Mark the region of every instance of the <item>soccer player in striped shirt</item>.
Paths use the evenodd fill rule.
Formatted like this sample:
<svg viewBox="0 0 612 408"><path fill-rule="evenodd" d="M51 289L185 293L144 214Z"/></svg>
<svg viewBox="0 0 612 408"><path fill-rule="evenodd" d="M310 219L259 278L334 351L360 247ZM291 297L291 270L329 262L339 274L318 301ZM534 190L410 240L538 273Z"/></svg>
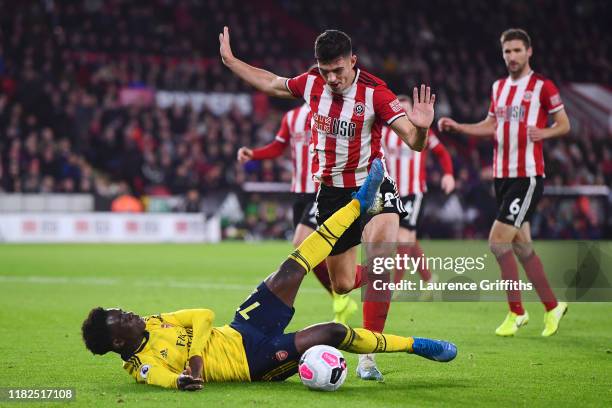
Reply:
<svg viewBox="0 0 612 408"><path fill-rule="evenodd" d="M414 150L420 151L425 147L428 130L433 120L435 96L425 84L413 90L413 110L405 112L396 97L380 79L356 67L357 56L353 54L351 40L347 34L337 30L328 30L318 36L315 42L315 57L318 67L291 79L280 77L270 72L251 66L235 57L231 50L228 27L224 27L224 32L219 35L222 62L239 77L266 95L287 98L302 98L310 107L312 114L312 141L314 148L312 171L320 186L317 196L317 222L319 226L338 209L350 202L352 195L364 181L372 162L384 156L381 141L382 125L388 125ZM376 244L397 242L399 220L405 213L393 180L387 177L381 186L380 193L385 202L382 212L374 216L365 214L339 239L326 260L334 293L344 294L361 285L361 280L357 272L357 246L362 241L373 244L368 254L369 258L390 256L390 246ZM364 301L364 326L374 331L382 331L389 308L391 293L379 293L377 298ZM382 375L376 366L373 355L361 356L357 372L361 379L382 380Z"/></svg>
<svg viewBox="0 0 612 408"><path fill-rule="evenodd" d="M351 201L332 215L314 232L282 263L277 271L268 276L240 306L229 325L214 327L215 313L209 309L193 309L155 315L144 318L120 309L106 309L99 307L92 309L82 325L82 333L85 346L94 354L118 353L124 361L123 368L139 383L192 391L202 389L204 383L220 382L281 381L297 373L299 358L309 348L316 345L330 345L351 353L404 353L415 354L434 361L449 362L455 358L458 350L454 344L445 341L378 333L362 328L352 328L340 323L322 323L291 333L284 332L295 311L293 304L303 278L311 269L325 259L337 241L355 220L372 207L384 175L381 161L373 161L371 174Z"/></svg>
<svg viewBox="0 0 612 408"><path fill-rule="evenodd" d="M273 159L281 156L287 147L291 145L291 156L293 165L291 191L294 195L295 199L293 206L293 221L294 231L293 245L297 248L309 234L317 228L315 195L317 190L317 186L313 179L311 169L312 154L311 149L311 121L312 117L309 106L305 103L285 113L274 141L265 146L253 149L244 146L239 149L237 154L239 163L245 163L250 160L260 160ZM348 296L335 294L332 289L326 262L323 262L313 268L313 272L319 281L332 296L334 305L334 322L347 323L348 318L357 310L357 303Z"/></svg>
<svg viewBox="0 0 612 408"><path fill-rule="evenodd" d="M502 34L500 39L504 60L510 76L495 81L492 88L490 106L487 118L477 124L461 124L449 118L440 118L438 125L441 130L457 132L476 137L494 137L494 150L493 169L498 207L498 214L489 234L489 244L500 266L503 279L518 281L518 267L514 255L518 258L545 307L544 328L542 336L550 336L557 332L560 321L567 309L566 302L558 302L548 283L540 257L533 251L529 220L542 195L544 171L543 144L544 140L566 135L570 129L570 124L557 88L552 81L532 71L529 60L532 55L531 39L523 29L509 29ZM510 310L502 324L496 330L496 335L511 336L530 319L522 305L520 290L508 290L508 300ZM547 128L547 122L549 115L553 123Z"/></svg>
<svg viewBox="0 0 612 408"><path fill-rule="evenodd" d="M417 240L417 228L423 207L423 197L427 190L427 179L426 172L427 152L431 151L435 156L442 169L441 188L446 194L450 194L455 188L455 181L452 160L450 154L430 128L426 148L421 152L414 151L407 146L390 127L384 127L382 131L382 139L385 152L385 159L390 176L395 180L402 202L407 214L400 222L400 227L398 237L398 254L404 254L410 257L417 258L425 256ZM421 265L419 272L421 279L426 282L430 282L434 277L425 265ZM398 99L406 112L411 109L410 97L403 95L398 95ZM395 275L395 282L399 282L403 278L405 270L399 269ZM423 293L423 299L429 299L433 292Z"/></svg>

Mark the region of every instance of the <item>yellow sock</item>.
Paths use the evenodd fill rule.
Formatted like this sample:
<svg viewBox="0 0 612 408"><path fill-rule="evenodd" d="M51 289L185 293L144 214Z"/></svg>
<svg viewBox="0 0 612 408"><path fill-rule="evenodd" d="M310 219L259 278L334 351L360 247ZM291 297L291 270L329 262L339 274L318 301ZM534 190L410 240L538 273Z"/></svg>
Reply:
<svg viewBox="0 0 612 408"><path fill-rule="evenodd" d="M297 262L305 268L307 272L324 260L329 254L339 238L351 225L360 215L360 205L358 200L353 199L348 204L337 211L312 233L305 239L302 243L289 257Z"/></svg>
<svg viewBox="0 0 612 408"><path fill-rule="evenodd" d="M381 353L404 352L413 352L412 346L414 342L413 337L405 337L389 334L378 333L362 328L351 328L346 326L348 331L346 337L338 347L339 349L358 354Z"/></svg>

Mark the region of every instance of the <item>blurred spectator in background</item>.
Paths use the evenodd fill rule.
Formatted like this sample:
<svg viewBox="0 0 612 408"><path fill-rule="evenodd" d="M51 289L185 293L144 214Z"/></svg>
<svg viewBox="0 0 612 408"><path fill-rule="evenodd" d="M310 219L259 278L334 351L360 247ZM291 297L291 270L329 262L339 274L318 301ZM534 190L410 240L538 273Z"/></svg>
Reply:
<svg viewBox="0 0 612 408"><path fill-rule="evenodd" d="M111 211L116 212L121 212L138 213L143 212L144 208L142 202L135 197L130 194L129 188L125 182L120 182L120 189L118 197L113 200L111 206Z"/></svg>
<svg viewBox="0 0 612 408"><path fill-rule="evenodd" d="M161 107L157 102L156 91L223 93L251 92L249 88L223 68L218 57L217 35L223 24L231 25L237 55L286 77L306 70L312 60L312 42L319 31L331 27L346 30L359 46L359 65L376 71L395 90L402 93L424 80L437 92L436 113L468 121L476 119L488 106L489 83L505 69L499 62L499 46L496 40L502 28L519 25L531 32L536 50L533 65L559 83L577 82L612 83L607 0L555 0L487 2L472 0L438 0L410 3L411 25L405 26L406 3L398 0L313 2L273 0L267 1L148 1L110 0L65 2L48 0L0 1L0 192L83 192L111 198L119 191L119 181L125 180L135 195L183 195L194 188L204 196L240 189L244 181L290 181L291 168L289 159L243 167L233 160L239 145L259 145L271 139L283 113L294 105L268 100L260 94L246 94L252 109L248 115L235 104L218 111L220 103L199 110L176 103ZM547 185L612 184L612 137L597 137L588 121L567 138L547 144L545 153ZM492 198L489 186L481 182L481 170L491 166L491 141L473 141L460 137L453 139L440 135L452 156L458 176L457 199L463 211L463 230L451 232L457 236L480 236L479 224L489 216L484 203ZM268 225L268 213L253 216L263 225ZM541 229L542 233L560 234L553 226ZM428 164L429 175L436 177L435 168ZM583 227L567 224L568 231Z"/></svg>
<svg viewBox="0 0 612 408"><path fill-rule="evenodd" d="M193 213L198 213L202 211L202 204L200 195L197 189L190 189L185 196L182 201L177 210L180 212Z"/></svg>

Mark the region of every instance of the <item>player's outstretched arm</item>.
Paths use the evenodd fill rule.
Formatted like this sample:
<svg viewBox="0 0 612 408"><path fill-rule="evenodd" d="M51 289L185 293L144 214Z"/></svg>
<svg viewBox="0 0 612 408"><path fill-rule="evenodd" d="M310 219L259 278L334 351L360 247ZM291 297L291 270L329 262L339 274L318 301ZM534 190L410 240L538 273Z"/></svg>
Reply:
<svg viewBox="0 0 612 408"><path fill-rule="evenodd" d="M442 131L460 133L474 137L492 137L495 133L495 125L496 119L492 116L488 115L483 121L473 124L461 124L448 117L443 117L438 120L438 129Z"/></svg>
<svg viewBox="0 0 612 408"><path fill-rule="evenodd" d="M280 142L277 138L269 144L259 148L252 149L244 146L239 149L237 153L237 158L239 163L243 164L251 160L258 160L273 159L281 156L287 146L287 143Z"/></svg>
<svg viewBox="0 0 612 408"><path fill-rule="evenodd" d="M422 151L425 147L427 143L427 136L428 130L433 121L434 115L435 94L431 94L431 89L422 84L419 91L415 86L413 93L413 99L412 110L406 112L407 117L401 117L396 120L390 125L394 132L399 135L404 142L414 150L418 151Z"/></svg>
<svg viewBox="0 0 612 408"><path fill-rule="evenodd" d="M268 71L254 67L240 60L233 55L230 44L229 29L225 26L223 32L219 34L220 48L220 55L224 64L236 75L260 91L265 93L270 96L286 98L294 98L285 85L287 78L280 77Z"/></svg>

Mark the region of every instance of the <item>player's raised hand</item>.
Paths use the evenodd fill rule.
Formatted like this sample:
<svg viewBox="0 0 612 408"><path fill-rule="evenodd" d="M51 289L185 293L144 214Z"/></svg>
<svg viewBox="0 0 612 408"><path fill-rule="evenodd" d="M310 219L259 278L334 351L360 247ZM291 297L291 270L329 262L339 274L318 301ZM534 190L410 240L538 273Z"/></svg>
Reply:
<svg viewBox="0 0 612 408"><path fill-rule="evenodd" d="M239 163L243 164L250 160L252 160L253 155L253 151L247 147L243 146L238 150L237 155L237 159Z"/></svg>
<svg viewBox="0 0 612 408"><path fill-rule="evenodd" d="M435 94L431 94L431 89L422 84L419 90L416 86L413 90L413 97L412 110L407 112L408 119L417 127L422 128L429 128L433 122L434 116L434 112Z"/></svg>
<svg viewBox="0 0 612 408"><path fill-rule="evenodd" d="M440 131L444 131L457 132L458 130L458 123L452 119L447 117L443 117L439 119L438 124L438 128Z"/></svg>
<svg viewBox="0 0 612 408"><path fill-rule="evenodd" d="M219 34L220 50L220 54L222 61L226 66L234 57L231 48L230 44L229 29L226 25L225 27L224 25L223 32Z"/></svg>

